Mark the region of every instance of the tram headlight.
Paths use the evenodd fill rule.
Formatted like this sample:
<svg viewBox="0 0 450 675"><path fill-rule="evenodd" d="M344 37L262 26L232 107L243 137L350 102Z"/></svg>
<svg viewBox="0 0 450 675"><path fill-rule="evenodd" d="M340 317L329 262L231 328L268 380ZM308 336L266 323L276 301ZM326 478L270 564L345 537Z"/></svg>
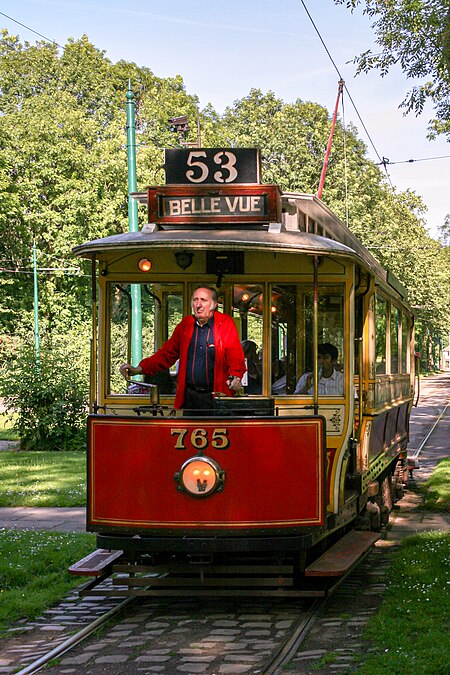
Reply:
<svg viewBox="0 0 450 675"><path fill-rule="evenodd" d="M147 258L143 258L139 260L138 265L139 270L146 273L151 271L152 267L152 261Z"/></svg>
<svg viewBox="0 0 450 675"><path fill-rule="evenodd" d="M225 478L225 473L220 467L216 461L208 457L198 455L187 460L182 466L179 472L174 475L174 478L178 484L177 488L179 491L186 492L195 497L205 497L223 490Z"/></svg>

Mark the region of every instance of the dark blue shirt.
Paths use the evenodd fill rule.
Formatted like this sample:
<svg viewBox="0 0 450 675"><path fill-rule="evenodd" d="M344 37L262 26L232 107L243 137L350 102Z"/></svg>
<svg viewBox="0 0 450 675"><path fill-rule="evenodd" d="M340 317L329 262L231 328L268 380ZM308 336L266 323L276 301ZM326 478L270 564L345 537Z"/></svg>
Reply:
<svg viewBox="0 0 450 675"><path fill-rule="evenodd" d="M195 321L193 334L191 340L188 351L186 384L207 389L213 392L214 383L215 348L214 343L214 316L213 316L202 326Z"/></svg>

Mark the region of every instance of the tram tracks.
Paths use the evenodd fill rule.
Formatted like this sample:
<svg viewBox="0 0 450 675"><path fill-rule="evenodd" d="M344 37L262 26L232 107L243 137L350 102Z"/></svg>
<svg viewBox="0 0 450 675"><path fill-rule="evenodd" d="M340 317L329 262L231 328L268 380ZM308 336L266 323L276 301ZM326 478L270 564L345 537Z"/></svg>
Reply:
<svg viewBox="0 0 450 675"><path fill-rule="evenodd" d="M181 642L174 660L183 658L184 652L189 651L189 644L198 640L198 644L206 643L207 647L214 641L229 635L230 644L234 637L233 633L241 633L245 630L247 635L241 639L246 651L251 652L251 646L246 640L256 643L260 642L262 653L254 657L258 661L253 664L257 671L266 675L272 675L283 671L307 636L310 629L326 604L328 597L318 598L299 601L292 598L275 598L273 606L267 597L262 596L255 602L260 603L261 608L251 616L245 603L233 598L228 598L227 615L244 616L244 621L240 623L225 619L219 633L214 633L217 620L217 609L210 603L210 609L206 611L198 633L194 629L189 638L189 642ZM122 625L133 623L134 618L132 604L136 603L138 612L141 607L152 607L152 601L134 596L130 596L61 643L20 670L17 675L32 675L39 672L45 668L52 672L52 662L75 650L86 640L92 637L109 622L117 618L127 609L131 610L111 628L120 634ZM144 637L139 630L134 639L143 641L141 647L151 651L155 649L155 644L159 645L159 636ZM215 668L203 672L217 672L229 656L225 647L219 655L215 648ZM267 632L267 615L272 616L272 638L260 637L257 634ZM350 572L329 586L329 595L333 594L340 585L352 573ZM172 609L174 616L178 614L185 601L178 599L173 601ZM288 627L283 620L287 611L294 619ZM153 607L157 606L158 599L163 609L164 597L153 598ZM133 672L137 664L130 663L129 668L117 672ZM103 632L100 641L109 639L110 632ZM159 608L155 614L156 623L160 624ZM234 623L237 625L236 631L225 627ZM263 645L270 646L270 652L264 653ZM90 665L89 672L96 673L95 665ZM189 612L183 621L189 623ZM170 673L174 672L170 666L165 672ZM197 598L200 607L203 600ZM272 642L274 634L279 638ZM246 652L243 660L250 657ZM261 631L255 630L260 625Z"/></svg>
<svg viewBox="0 0 450 675"><path fill-rule="evenodd" d="M60 657L77 646L83 641L92 635L99 629L125 609L130 604L135 601L135 597L128 597L86 626L81 629L48 652L31 663L19 671L16 675L31 675L38 672L48 665L53 660Z"/></svg>

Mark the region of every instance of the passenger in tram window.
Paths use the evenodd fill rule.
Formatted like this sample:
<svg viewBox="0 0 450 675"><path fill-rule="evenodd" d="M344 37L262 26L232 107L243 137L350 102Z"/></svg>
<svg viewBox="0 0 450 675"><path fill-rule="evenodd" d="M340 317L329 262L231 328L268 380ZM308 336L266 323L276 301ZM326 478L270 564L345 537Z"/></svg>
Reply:
<svg viewBox="0 0 450 675"><path fill-rule="evenodd" d="M194 290L191 302L193 315L184 317L176 327L172 335L153 356L144 359L135 367L128 363L122 364L119 370L124 377L140 374L151 376L172 366L179 359L177 386L174 407L184 409L186 415L196 415L213 411L213 391L230 396L242 388L241 378L246 370L243 351L235 324L231 317L216 311L218 302L216 290L207 286L200 286Z"/></svg>
<svg viewBox="0 0 450 675"><path fill-rule="evenodd" d="M258 364L257 346L254 341L246 339L241 342L243 348L244 356L246 360L247 372L247 382L244 386L244 392L247 394L260 394L262 390L262 381L259 363Z"/></svg>
<svg viewBox="0 0 450 675"><path fill-rule="evenodd" d="M329 343L323 343L318 346L319 377L318 382L318 396L329 395L342 395L344 390L344 378L343 373L337 368L338 353L338 349L333 345ZM307 372L302 375L297 384L295 389L294 394L314 394L313 372Z"/></svg>

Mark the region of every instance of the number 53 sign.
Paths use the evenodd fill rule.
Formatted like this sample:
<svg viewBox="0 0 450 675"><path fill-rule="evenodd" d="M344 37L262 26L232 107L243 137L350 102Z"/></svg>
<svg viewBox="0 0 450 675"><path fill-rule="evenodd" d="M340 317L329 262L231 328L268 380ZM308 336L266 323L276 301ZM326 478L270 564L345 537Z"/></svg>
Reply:
<svg viewBox="0 0 450 675"><path fill-rule="evenodd" d="M197 148L193 149L165 149L165 160L166 184L185 185L220 184L220 185L233 184L260 183L260 161L259 150L238 148L234 149L206 148Z"/></svg>

